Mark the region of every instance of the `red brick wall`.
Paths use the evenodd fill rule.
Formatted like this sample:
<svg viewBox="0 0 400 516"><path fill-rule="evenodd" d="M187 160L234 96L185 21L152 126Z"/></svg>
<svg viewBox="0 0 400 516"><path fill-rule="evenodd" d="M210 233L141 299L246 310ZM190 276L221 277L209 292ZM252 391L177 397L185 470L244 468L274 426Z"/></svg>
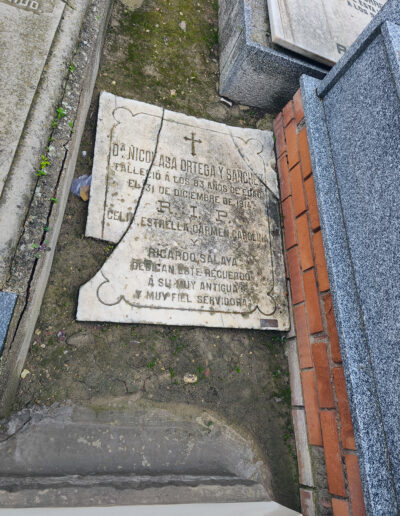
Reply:
<svg viewBox="0 0 400 516"><path fill-rule="evenodd" d="M292 303L295 331L290 334L288 351L292 391L293 418L296 435L302 508L304 515L325 514L363 516L365 512L357 455L337 333L322 238L301 96L300 90L275 119L274 126L283 218L287 273Z"/></svg>

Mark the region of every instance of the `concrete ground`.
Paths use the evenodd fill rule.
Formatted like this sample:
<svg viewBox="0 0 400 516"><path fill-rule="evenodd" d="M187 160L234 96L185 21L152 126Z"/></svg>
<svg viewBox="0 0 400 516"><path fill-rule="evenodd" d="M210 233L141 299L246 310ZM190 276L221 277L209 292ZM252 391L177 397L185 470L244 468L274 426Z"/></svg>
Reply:
<svg viewBox="0 0 400 516"><path fill-rule="evenodd" d="M47 290L14 407L14 412L38 406L64 405L71 402L77 405L129 396L146 403L190 405L191 410L210 411L247 436L253 447L261 453L263 462L271 472L271 484L275 501L293 509L299 509L296 457L290 410L290 393L287 360L284 353L284 336L270 332L158 326L79 323L75 320L79 287L94 276L112 250L112 245L84 237L88 205L71 194L67 207ZM185 0L146 0L138 10L130 10L141 2L135 0L116 0L108 32L100 71L87 121L75 175L91 174L99 91L106 90L115 94L155 104L191 115L239 126L270 128L272 117L260 111L242 106L229 107L221 102L217 91L218 63L217 1L212 0L189 2ZM194 384L185 384L183 378L186 373L196 374L199 380Z"/></svg>

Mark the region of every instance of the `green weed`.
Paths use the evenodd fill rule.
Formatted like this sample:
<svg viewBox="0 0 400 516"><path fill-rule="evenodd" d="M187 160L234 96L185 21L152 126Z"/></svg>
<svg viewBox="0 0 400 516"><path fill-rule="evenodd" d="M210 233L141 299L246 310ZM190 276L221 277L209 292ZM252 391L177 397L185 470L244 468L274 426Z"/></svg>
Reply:
<svg viewBox="0 0 400 516"><path fill-rule="evenodd" d="M61 119L66 116L66 112L60 105L60 107L56 109L57 117L58 120Z"/></svg>
<svg viewBox="0 0 400 516"><path fill-rule="evenodd" d="M155 367L157 359L155 356L146 366L147 368L152 369Z"/></svg>

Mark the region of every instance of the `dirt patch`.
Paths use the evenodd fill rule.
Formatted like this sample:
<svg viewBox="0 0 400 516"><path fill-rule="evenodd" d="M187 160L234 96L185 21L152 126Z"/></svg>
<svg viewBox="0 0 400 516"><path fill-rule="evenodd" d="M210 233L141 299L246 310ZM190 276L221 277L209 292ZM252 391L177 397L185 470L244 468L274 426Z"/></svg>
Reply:
<svg viewBox="0 0 400 516"><path fill-rule="evenodd" d="M297 474L290 410L290 390L283 338L279 335L267 332L158 326L77 323L75 319L79 287L93 277L113 249L113 245L84 237L88 205L71 194L60 235L49 283L25 368L29 371L21 382L15 410L35 404L47 405L68 400L75 402L106 396L120 396L137 393L143 398L160 402L185 403L212 410L249 432L264 451L273 476L273 487L277 501L295 509L299 508ZM270 126L271 117L260 111L244 106L229 107L221 102L217 91L218 61L217 2L208 0L189 2L185 0L146 0L141 8L133 12L117 0L113 10L100 70L77 165L76 176L91 173L99 91L106 90L115 94L144 101L187 114L243 127ZM191 384L183 381L186 374L196 375L197 381Z"/></svg>
<svg viewBox="0 0 400 516"><path fill-rule="evenodd" d="M142 6L144 0L121 0L122 4L126 7L131 10L135 10L140 7Z"/></svg>

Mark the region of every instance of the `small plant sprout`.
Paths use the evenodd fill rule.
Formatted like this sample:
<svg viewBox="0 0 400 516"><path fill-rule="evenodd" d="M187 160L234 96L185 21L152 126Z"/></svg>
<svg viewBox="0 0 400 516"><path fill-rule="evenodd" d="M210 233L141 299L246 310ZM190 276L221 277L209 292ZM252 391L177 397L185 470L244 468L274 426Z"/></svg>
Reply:
<svg viewBox="0 0 400 516"><path fill-rule="evenodd" d="M53 129L57 127L58 123L58 121L66 116L66 112L62 106L61 106L56 109L57 116L52 122L52 127ZM53 141L52 137L49 141Z"/></svg>
<svg viewBox="0 0 400 516"><path fill-rule="evenodd" d="M146 366L147 368L151 369L155 367L157 359L155 356Z"/></svg>
<svg viewBox="0 0 400 516"><path fill-rule="evenodd" d="M54 198L50 198L50 201L54 203L54 204L58 203L58 199L53 197Z"/></svg>
<svg viewBox="0 0 400 516"><path fill-rule="evenodd" d="M69 66L69 70L70 72L74 72L76 69L77 68L75 64L71 62Z"/></svg>
<svg viewBox="0 0 400 516"><path fill-rule="evenodd" d="M33 243L32 246L33 249L38 249L39 247L39 245L35 243Z"/></svg>
<svg viewBox="0 0 400 516"><path fill-rule="evenodd" d="M59 106L61 107L57 108L56 112L57 114L57 118L58 120L66 116L66 112L63 108L63 107Z"/></svg>
<svg viewBox="0 0 400 516"><path fill-rule="evenodd" d="M237 364L234 368L234 370L238 373L242 372L241 371L241 370Z"/></svg>
<svg viewBox="0 0 400 516"><path fill-rule="evenodd" d="M44 231L47 232L51 229L49 228L51 227L47 226L45 228L44 226Z"/></svg>
<svg viewBox="0 0 400 516"><path fill-rule="evenodd" d="M50 162L47 156L43 155L41 157L41 168L45 168L45 167L50 165Z"/></svg>
<svg viewBox="0 0 400 516"><path fill-rule="evenodd" d="M50 165L51 164L49 159L47 155L41 155L41 159L40 168L37 172L36 175L39 176L43 176L47 175L47 171L46 167Z"/></svg>

